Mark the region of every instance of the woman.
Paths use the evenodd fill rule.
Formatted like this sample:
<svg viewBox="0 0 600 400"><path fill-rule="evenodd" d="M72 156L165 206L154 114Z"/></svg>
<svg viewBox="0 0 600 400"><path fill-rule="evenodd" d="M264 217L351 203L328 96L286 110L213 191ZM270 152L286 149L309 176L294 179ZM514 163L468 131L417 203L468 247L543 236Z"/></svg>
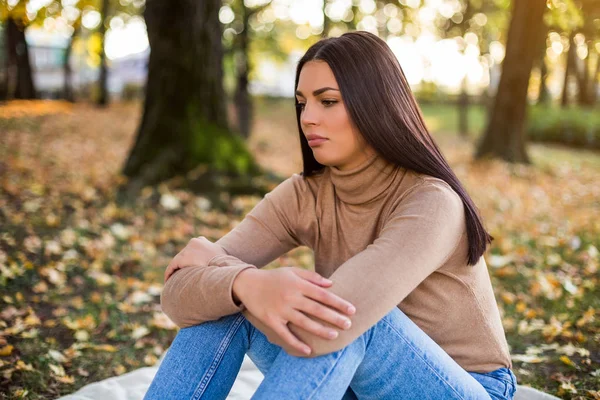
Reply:
<svg viewBox="0 0 600 400"><path fill-rule="evenodd" d="M166 281L161 300L164 312L181 327L149 390L146 399L188 398L225 399L247 354L265 376L253 399L512 399L516 385L506 340L483 254L490 240L476 208L429 134L399 64L384 41L367 32L354 32L322 40L312 46L299 62L296 75L296 107L304 169L277 186L234 229L214 244L203 238L195 239L171 262L165 274ZM314 250L316 273L291 266L268 271L259 268L301 244Z"/></svg>

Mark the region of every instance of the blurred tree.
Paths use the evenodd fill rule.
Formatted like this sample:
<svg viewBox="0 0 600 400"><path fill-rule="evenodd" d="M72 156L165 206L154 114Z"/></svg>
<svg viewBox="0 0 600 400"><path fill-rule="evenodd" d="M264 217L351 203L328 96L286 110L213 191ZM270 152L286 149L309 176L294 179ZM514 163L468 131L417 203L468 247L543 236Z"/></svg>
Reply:
<svg viewBox="0 0 600 400"><path fill-rule="evenodd" d="M254 38L253 31L249 22L251 18L255 18L258 14L264 10L270 5L270 1L255 7L250 7L246 6L243 0L233 0L231 3L231 8L235 15L233 21L227 25L232 23L240 29L239 33L234 29L235 34L230 46L227 50L233 57L236 79L236 84L234 98L234 102L236 107L237 121L237 128L241 136L246 139L250 136L253 118L253 108L251 98L248 91L249 77L251 72L250 51L250 43Z"/></svg>
<svg viewBox="0 0 600 400"><path fill-rule="evenodd" d="M75 102L75 97L72 85L72 70L70 62L70 58L72 53L73 45L74 42L80 34L82 28L81 21L81 13L72 24L73 32L68 41L67 46L64 53L63 60L63 73L64 77L63 88L63 95L64 99L70 102Z"/></svg>
<svg viewBox="0 0 600 400"><path fill-rule="evenodd" d="M99 31L102 42L100 53L100 61L99 90L99 95L97 101L97 106L104 106L108 105L109 97L107 85L108 83L108 67L107 62L105 40L107 24L109 23L110 5L110 0L102 0L100 8L100 20Z"/></svg>
<svg viewBox="0 0 600 400"><path fill-rule="evenodd" d="M565 69L561 99L561 105L564 109L569 103L569 78L571 77L573 68L575 67L576 59L576 45L574 42L575 32L569 32L568 45L568 49L566 53L566 58Z"/></svg>
<svg viewBox="0 0 600 400"><path fill-rule="evenodd" d="M457 38L463 56L466 56L467 46L467 39L476 38L480 54L489 56L489 45L491 41L500 39L502 33L500 29L506 25L506 16L509 3L504 0L485 1L481 0L460 0L460 6L454 14L445 16L441 14L436 22L443 38ZM459 119L458 128L461 136L467 136L469 130L468 123L468 114L470 99L468 91L468 77L466 72L461 85L461 90L457 102ZM484 99L487 103L487 92L484 92ZM491 72L492 65L488 65ZM488 56L488 60L493 59Z"/></svg>
<svg viewBox="0 0 600 400"><path fill-rule="evenodd" d="M592 65L593 59L592 55L595 49L595 42L600 40L600 1L596 0L577 0L577 6L581 11L583 19L583 23L574 38L573 44L577 46L581 51L575 51L576 61L576 73L578 92L578 104L584 106L591 106L595 104L596 96L593 91L595 88L594 79L597 69ZM600 66L600 60L595 63Z"/></svg>
<svg viewBox="0 0 600 400"><path fill-rule="evenodd" d="M186 173L202 164L210 170L239 176L258 172L258 168L245 146L243 140L228 129L222 75L222 34L219 19L220 0L207 0L200 2L191 2L183 0L147 0L144 15L151 49L148 68L148 77L143 115L136 139L122 172L129 178L128 188L136 190L147 184L152 184ZM207 181L219 174L204 174Z"/></svg>
<svg viewBox="0 0 600 400"><path fill-rule="evenodd" d="M540 37L543 33L543 14L546 8L546 0L533 0L528 2L520 1L513 1L513 10L507 37L506 53L502 66L502 72L498 89L485 133L476 153L477 158L488 156L499 157L510 162L530 162L525 147L525 126L528 84L537 48L540 42Z"/></svg>
<svg viewBox="0 0 600 400"><path fill-rule="evenodd" d="M34 84L28 44L25 38L25 30L32 20L26 9L27 2L20 0L15 3L10 4L4 0L0 2L0 22L4 23L5 41L5 48L7 53L6 80L3 85L5 89L1 91L6 98L29 99L33 99L37 97L37 93Z"/></svg>
<svg viewBox="0 0 600 400"><path fill-rule="evenodd" d="M592 55L595 51L595 44L600 38L600 3L596 0L550 0L551 10L546 19L550 29L562 35L564 39L563 46L569 49L564 53L565 65L561 98L561 105L565 107L575 101L580 105L587 106L595 103L594 84L595 68L592 64L594 60ZM572 93L572 88L576 88L577 96Z"/></svg>
<svg viewBox="0 0 600 400"><path fill-rule="evenodd" d="M546 82L549 74L548 66L546 60L547 45L546 43L548 35L548 27L544 22L544 31L542 35L540 35L541 40L537 51L538 57L538 61L537 61L540 72L540 79L538 91L538 95L537 104L545 104L549 102L550 96Z"/></svg>
<svg viewBox="0 0 600 400"><path fill-rule="evenodd" d="M44 18L61 18L69 24L71 29L71 35L67 44L63 60L63 69L65 78L64 95L65 99L73 101L74 97L71 86L71 68L69 62L73 45L78 39L86 40L82 33L87 32L86 28L82 26L82 19L85 12L96 11L100 16L96 35L91 36L98 39L97 54L98 66L100 71L97 86L98 90L94 100L98 106L106 106L110 102L110 98L107 86L110 72L105 47L105 36L114 18L118 18L123 25L132 17L140 15L142 5L139 1L97 0L79 0L75 3L71 0L55 0L52 7L45 7L38 14L42 23Z"/></svg>
<svg viewBox="0 0 600 400"><path fill-rule="evenodd" d="M481 5L479 4L475 5L472 0L463 0L461 3L461 9L450 18L446 18L447 23L444 25L443 36L452 36L456 35L460 40L463 57L467 48L464 40L465 35L470 32L471 20ZM468 120L469 98L467 90L467 85L468 77L465 72L461 85L461 89L457 103L458 109L458 125L459 135L463 137L468 137Z"/></svg>

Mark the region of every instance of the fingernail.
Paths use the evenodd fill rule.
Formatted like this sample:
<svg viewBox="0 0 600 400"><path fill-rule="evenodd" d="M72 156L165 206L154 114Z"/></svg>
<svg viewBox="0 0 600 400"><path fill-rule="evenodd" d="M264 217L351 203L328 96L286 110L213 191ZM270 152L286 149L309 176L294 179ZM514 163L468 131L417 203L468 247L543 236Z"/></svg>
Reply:
<svg viewBox="0 0 600 400"><path fill-rule="evenodd" d="M310 348L306 347L303 349L303 350L306 355L307 353L307 355L311 353L311 352Z"/></svg>
<svg viewBox="0 0 600 400"><path fill-rule="evenodd" d="M338 335L337 331L330 331L328 334L329 338L331 338L332 339L337 337Z"/></svg>
<svg viewBox="0 0 600 400"><path fill-rule="evenodd" d="M322 281L326 283L332 283L332 281L326 278L323 278Z"/></svg>
<svg viewBox="0 0 600 400"><path fill-rule="evenodd" d="M351 325L351 321L350 320L346 320L344 323L344 328L348 329Z"/></svg>
<svg viewBox="0 0 600 400"><path fill-rule="evenodd" d="M350 306L349 308L348 306L348 313L354 313L356 310L354 306Z"/></svg>

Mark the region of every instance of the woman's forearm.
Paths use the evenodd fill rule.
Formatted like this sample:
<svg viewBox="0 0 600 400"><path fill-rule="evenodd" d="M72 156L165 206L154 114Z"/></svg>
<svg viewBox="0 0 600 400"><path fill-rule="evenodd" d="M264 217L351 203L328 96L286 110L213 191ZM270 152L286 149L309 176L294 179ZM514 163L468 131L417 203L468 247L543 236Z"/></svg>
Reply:
<svg viewBox="0 0 600 400"><path fill-rule="evenodd" d="M249 268L240 272L236 277L233 282L232 291L232 295L234 303L240 307L243 303L243 298L247 292L247 288L252 287L252 281L257 278L257 274L260 274L261 270Z"/></svg>
<svg viewBox="0 0 600 400"><path fill-rule="evenodd" d="M176 324L180 327L186 327L217 319L241 311L243 307L235 303L232 294L233 283L239 273L248 269L257 269L252 265L240 262L233 263L228 259L233 257L225 255L214 258L211 265L190 267L182 269L174 273L165 284L161 297L161 306L165 314Z"/></svg>

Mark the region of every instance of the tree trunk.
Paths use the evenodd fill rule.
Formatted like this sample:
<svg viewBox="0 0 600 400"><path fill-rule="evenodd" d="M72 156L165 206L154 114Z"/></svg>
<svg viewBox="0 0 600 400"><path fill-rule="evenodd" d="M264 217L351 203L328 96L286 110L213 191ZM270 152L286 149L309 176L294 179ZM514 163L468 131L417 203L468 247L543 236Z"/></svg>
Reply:
<svg viewBox="0 0 600 400"><path fill-rule="evenodd" d="M72 69L70 63L70 58L72 51L73 43L79 32L79 28L75 28L70 38L65 51L63 62L64 81L63 90L63 95L64 99L70 102L74 102L74 95L72 85Z"/></svg>
<svg viewBox="0 0 600 400"><path fill-rule="evenodd" d="M566 63L563 83L563 87L561 99L561 105L563 108L568 106L569 102L569 78L571 74L572 70L575 66L575 55L574 33L571 33L569 37L569 49L566 55Z"/></svg>
<svg viewBox="0 0 600 400"><path fill-rule="evenodd" d="M4 101L8 99L8 74L9 66L6 48L8 43L7 36L7 23L5 23L0 31L0 40L2 40L2 46L0 46L3 50L0 54L0 61L2 61L2 65L0 65L0 102Z"/></svg>
<svg viewBox="0 0 600 400"><path fill-rule="evenodd" d="M237 174L252 173L258 170L242 139L228 130L225 93L223 87L221 28L218 16L221 0L192 1L188 0L147 0L144 13L151 50L148 67L148 77L143 115L136 140L124 167L124 174L130 178L129 185L137 188L147 184L153 184L187 172L201 164L207 165L212 170Z"/></svg>
<svg viewBox="0 0 600 400"><path fill-rule="evenodd" d="M503 62L502 73L497 93L485 133L476 153L477 158L490 156L499 157L510 162L530 162L525 147L525 123L527 107L527 94L530 75L540 38L543 31L543 13L546 7L546 0L533 0L528 2L518 1L513 2L513 12L508 32L505 58Z"/></svg>
<svg viewBox="0 0 600 400"><path fill-rule="evenodd" d="M591 104L593 105L597 103L598 101L598 93L600 90L600 51L598 54L597 52L596 65L595 71L592 75L592 95Z"/></svg>
<svg viewBox="0 0 600 400"><path fill-rule="evenodd" d="M540 82L538 100L538 104L544 104L548 103L549 97L549 93L548 89L546 85L546 81L548 74L548 70L546 62L544 56L540 61Z"/></svg>
<svg viewBox="0 0 600 400"><path fill-rule="evenodd" d="M7 20L7 27L6 31L7 39L8 66L7 70L8 78L7 90L8 94L8 98L25 99L34 99L38 97L35 88L30 60L28 46L25 37L25 27L18 24L14 19L9 17Z"/></svg>
<svg viewBox="0 0 600 400"><path fill-rule="evenodd" d="M548 34L548 27L544 23L544 29L540 42L538 52L539 56L540 80L537 103L540 104L545 104L549 101L550 97L547 85L546 84L546 80L548 76L548 67L546 61L546 54L547 46L546 41Z"/></svg>
<svg viewBox="0 0 600 400"><path fill-rule="evenodd" d="M591 100L592 96L590 84L591 79L590 72L592 72L590 64L591 60L590 53L592 49L593 44L590 40L588 43L588 48L589 50L587 56L582 60L576 58L577 62L581 63L581 68L576 67L576 72L578 88L578 104L581 106L589 106L593 104Z"/></svg>
<svg viewBox="0 0 600 400"><path fill-rule="evenodd" d="M106 57L105 44L106 24L108 20L109 4L109 0L102 0L101 17L101 21L99 31L101 38L100 71L99 84L99 96L97 100L97 105L102 106L107 106L109 102L108 87L107 89L108 79L108 69Z"/></svg>
<svg viewBox="0 0 600 400"><path fill-rule="evenodd" d="M466 138L468 137L468 119L469 97L467 91L467 77L465 76L462 81L461 92L459 96L458 102L459 128L459 133L461 137Z"/></svg>
<svg viewBox="0 0 600 400"><path fill-rule="evenodd" d="M323 23L323 30L321 35L323 38L327 38L329 34L329 32L331 28L331 21L329 18L326 13L327 0L323 0L323 6L322 11L324 20Z"/></svg>
<svg viewBox="0 0 600 400"><path fill-rule="evenodd" d="M246 139L250 137L253 116L252 103L248 92L249 74L249 39L248 35L249 29L249 11L242 1L242 16L244 29L237 37L239 45L237 52L236 62L237 80L236 91L234 96L237 113L238 129L241 136Z"/></svg>

